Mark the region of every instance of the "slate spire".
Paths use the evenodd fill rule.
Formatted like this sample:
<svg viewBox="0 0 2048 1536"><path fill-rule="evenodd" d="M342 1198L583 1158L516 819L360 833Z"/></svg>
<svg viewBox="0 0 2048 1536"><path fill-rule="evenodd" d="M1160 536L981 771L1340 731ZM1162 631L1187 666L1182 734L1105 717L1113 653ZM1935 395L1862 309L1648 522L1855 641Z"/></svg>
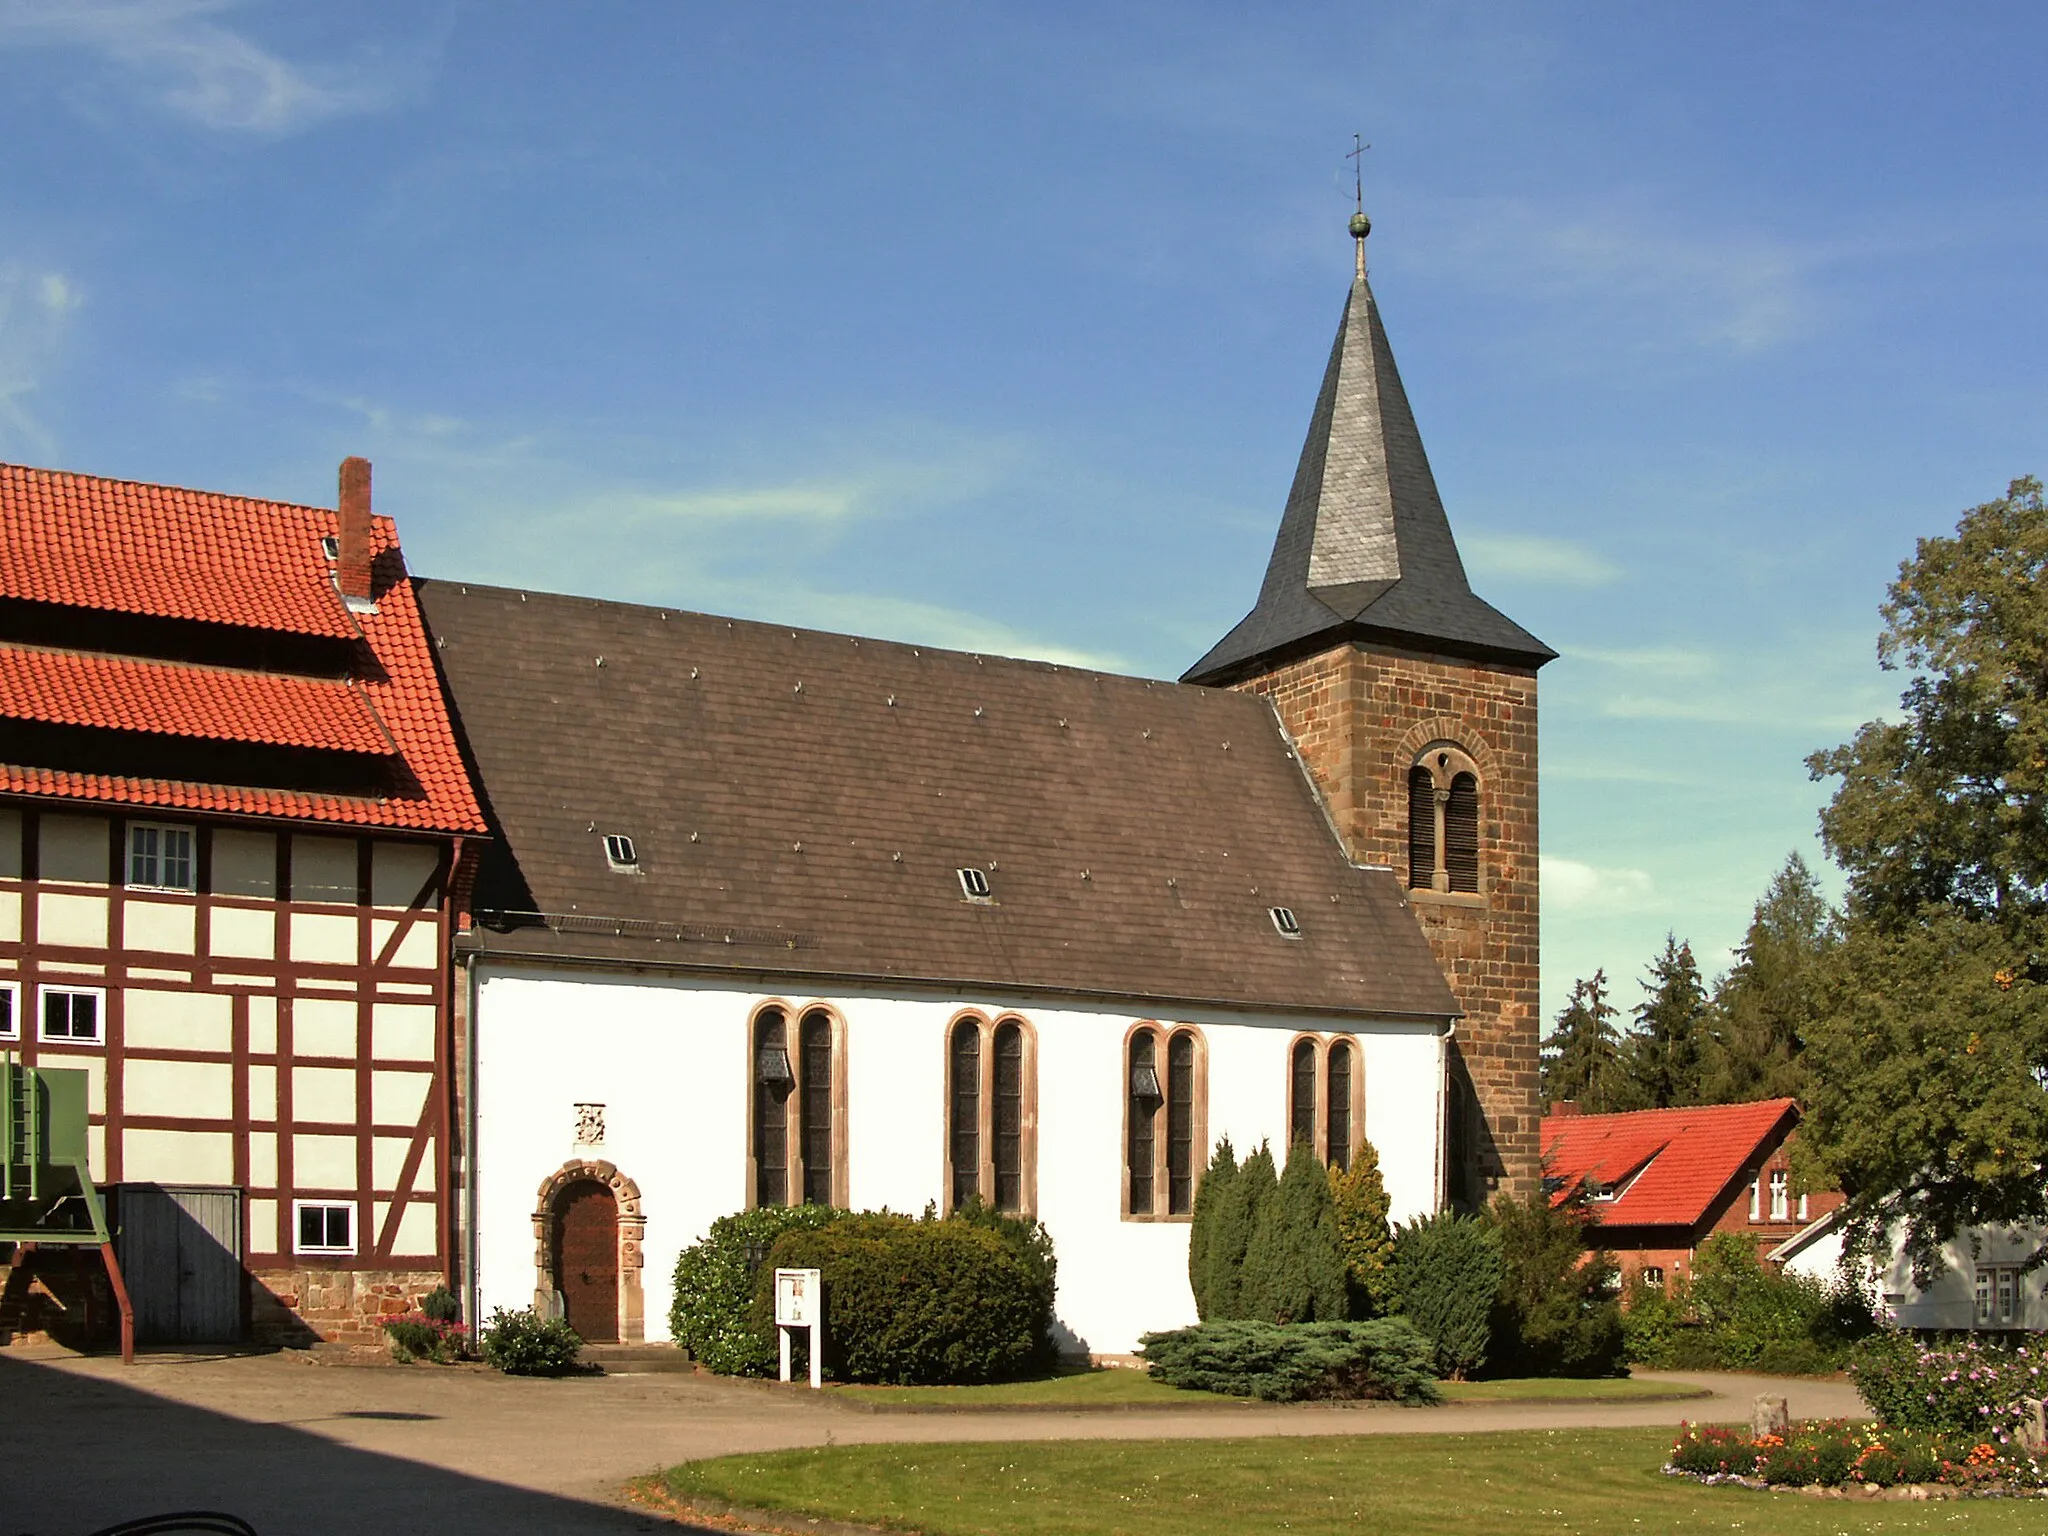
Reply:
<svg viewBox="0 0 2048 1536"><path fill-rule="evenodd" d="M1539 666L1556 653L1472 593L1366 275L1365 248L1371 222L1361 210L1350 221L1356 248L1355 272L1260 594L1252 612L1182 678L1189 683L1225 683L1351 638Z"/></svg>

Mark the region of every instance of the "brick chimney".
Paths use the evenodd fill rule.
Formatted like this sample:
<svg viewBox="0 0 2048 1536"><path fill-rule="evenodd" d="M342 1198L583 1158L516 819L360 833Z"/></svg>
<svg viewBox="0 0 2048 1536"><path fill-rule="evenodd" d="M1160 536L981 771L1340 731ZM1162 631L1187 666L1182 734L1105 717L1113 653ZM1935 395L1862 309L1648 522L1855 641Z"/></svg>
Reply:
<svg viewBox="0 0 2048 1536"><path fill-rule="evenodd" d="M350 456L341 462L339 474L338 525L336 585L344 599L367 602L372 598L371 567L371 463L365 458Z"/></svg>

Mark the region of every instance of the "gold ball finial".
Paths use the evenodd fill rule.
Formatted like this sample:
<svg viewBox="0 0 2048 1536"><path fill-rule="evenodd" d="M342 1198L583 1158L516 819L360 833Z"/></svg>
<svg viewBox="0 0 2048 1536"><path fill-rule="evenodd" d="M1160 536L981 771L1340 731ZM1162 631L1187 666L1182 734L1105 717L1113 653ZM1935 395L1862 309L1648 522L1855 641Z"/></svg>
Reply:
<svg viewBox="0 0 2048 1536"><path fill-rule="evenodd" d="M1354 238L1361 240L1365 239L1371 232L1371 220L1362 210L1352 216L1349 222L1349 231Z"/></svg>

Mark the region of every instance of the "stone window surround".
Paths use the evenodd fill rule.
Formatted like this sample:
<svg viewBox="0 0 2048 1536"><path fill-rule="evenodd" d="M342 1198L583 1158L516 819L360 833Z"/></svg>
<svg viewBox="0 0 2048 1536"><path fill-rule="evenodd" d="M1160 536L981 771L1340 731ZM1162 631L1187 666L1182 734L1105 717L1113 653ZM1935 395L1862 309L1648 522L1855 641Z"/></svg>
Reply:
<svg viewBox="0 0 2048 1536"><path fill-rule="evenodd" d="M1356 1035L1297 1033L1289 1042L1285 1062L1285 1091L1288 1134L1291 1140L1294 1126L1294 1065L1297 1052L1305 1042L1314 1051L1314 1070L1317 1096L1314 1118L1314 1149L1319 1160L1327 1166L1332 1156L1329 1140L1329 1048L1341 1041L1349 1047L1351 1062L1349 1094L1349 1145L1345 1150L1346 1168L1365 1140L1365 1064L1362 1046Z"/></svg>
<svg viewBox="0 0 2048 1536"><path fill-rule="evenodd" d="M992 1020L978 1009L966 1009L949 1019L942 1037L944 1100L941 1182L942 1205L949 1214L954 1207L951 1157L954 1104L952 1073L954 1039L962 1023L976 1023L980 1034L978 1103L979 1191L985 1204L994 1205L994 1039L996 1028L1009 1023L1019 1027L1022 1050L1021 1075L1022 1117L1019 1158L1020 1205L1015 1213L1028 1219L1035 1218L1038 1139L1038 1044L1035 1028L1020 1014L1004 1012Z"/></svg>
<svg viewBox="0 0 2048 1536"><path fill-rule="evenodd" d="M787 1119L787 1204L802 1204L803 1178L800 1101L803 1069L799 1042L802 1020L817 1013L829 1021L832 1055L831 1105L832 1181L830 1204L843 1209L849 1205L849 1119L846 1024L838 1009L820 1000L797 1005L780 998L769 998L756 1005L749 1018L745 1064L746 1142L746 1209L757 1206L758 1170L756 1127L758 1038L762 1017L778 1009L784 1017L786 1048L797 1081L790 1091L792 1107Z"/></svg>
<svg viewBox="0 0 2048 1536"><path fill-rule="evenodd" d="M644 1300L641 1273L643 1267L646 1220L638 1184L607 1160L573 1158L541 1182L532 1219L535 1244L534 1312L541 1317L563 1316L556 1286L550 1238L556 1200L571 1184L593 1180L609 1188L616 1203L619 1342L631 1344L645 1341Z"/></svg>
<svg viewBox="0 0 2048 1536"><path fill-rule="evenodd" d="M1209 1154L1207 1114L1207 1045L1202 1031L1191 1025L1176 1025L1157 1020L1140 1020L1128 1028L1120 1055L1120 1099L1123 1107L1120 1143L1120 1216L1123 1221L1189 1223ZM1168 1092L1167 1074L1171 1041L1184 1035L1193 1041L1189 1210L1171 1213L1167 1102L1164 1097L1154 1115L1153 1208L1149 1213L1131 1210L1129 1167L1132 1045L1144 1031L1155 1035L1155 1069L1160 1076L1162 1093Z"/></svg>

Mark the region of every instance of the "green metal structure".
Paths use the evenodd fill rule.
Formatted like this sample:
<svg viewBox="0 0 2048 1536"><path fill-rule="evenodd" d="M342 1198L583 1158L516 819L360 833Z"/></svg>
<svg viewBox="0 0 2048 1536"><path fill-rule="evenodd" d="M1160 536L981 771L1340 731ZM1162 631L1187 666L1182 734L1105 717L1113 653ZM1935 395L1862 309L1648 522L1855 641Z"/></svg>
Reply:
<svg viewBox="0 0 2048 1536"><path fill-rule="evenodd" d="M115 1254L102 1200L90 1176L88 1146L88 1073L78 1069L34 1068L18 1063L11 1051L0 1057L0 1243L14 1244L12 1264L18 1267L30 1251L44 1247L98 1248L121 1312L123 1361L133 1360L133 1310Z"/></svg>

